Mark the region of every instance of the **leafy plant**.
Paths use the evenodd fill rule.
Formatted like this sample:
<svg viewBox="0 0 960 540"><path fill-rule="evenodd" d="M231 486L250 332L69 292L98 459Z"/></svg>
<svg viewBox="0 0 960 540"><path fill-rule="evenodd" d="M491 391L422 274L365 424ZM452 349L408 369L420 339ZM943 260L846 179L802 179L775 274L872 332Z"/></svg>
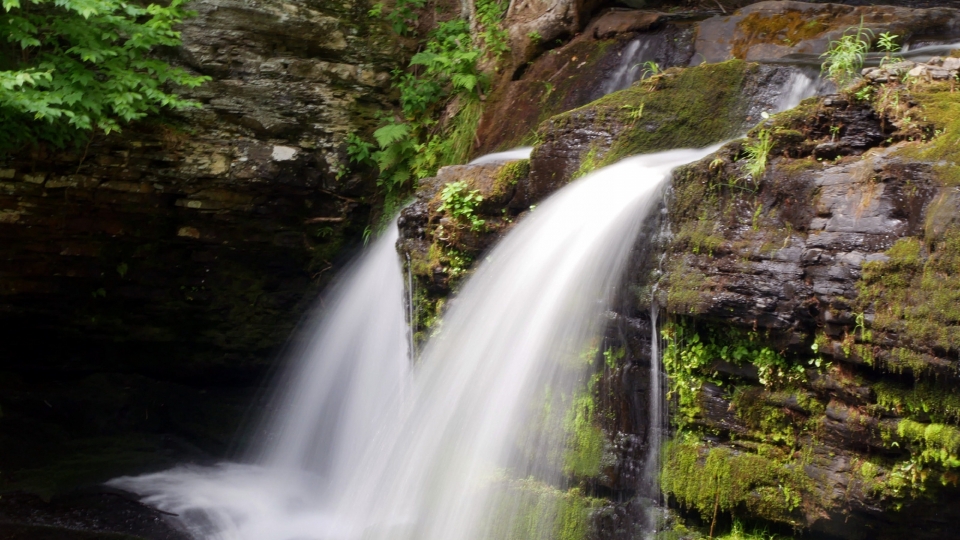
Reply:
<svg viewBox="0 0 960 540"><path fill-rule="evenodd" d="M78 141L95 129L108 133L120 130L123 124L143 118L164 108L196 107L200 105L164 89L165 85L196 87L210 78L191 74L150 55L156 46L180 46L180 33L173 28L192 13L184 9L185 0L172 0L168 5L131 3L117 0L3 0L3 12L0 16L0 35L6 36L6 45L0 59L0 146L17 146L28 142L45 141L59 146Z"/></svg>
<svg viewBox="0 0 960 540"><path fill-rule="evenodd" d="M419 18L416 10L422 9L426 5L426 0L396 0L395 6L384 15L384 11L385 7L383 3L376 3L368 13L369 16L375 18L384 17L391 25L393 31L399 35L406 36L413 34L414 30Z"/></svg>
<svg viewBox="0 0 960 540"><path fill-rule="evenodd" d="M892 62L896 58L892 55L900 50L900 45L896 43L896 39L900 36L885 32L879 35L877 46L879 50L886 54L880 63L881 68L886 63Z"/></svg>
<svg viewBox="0 0 960 540"><path fill-rule="evenodd" d="M490 0L482 0L476 3L477 19L481 28L479 35L484 51L494 57L499 57L509 51L508 34L501 24L507 8L506 4L498 1Z"/></svg>
<svg viewBox="0 0 960 540"><path fill-rule="evenodd" d="M871 30L864 28L862 18L859 27L848 29L839 40L831 42L827 51L820 56L825 59L821 67L821 71L828 78L836 83L838 87L844 87L857 77L862 66L865 55L869 50L873 34Z"/></svg>
<svg viewBox="0 0 960 540"><path fill-rule="evenodd" d="M734 328L699 328L689 321L682 318L665 324L661 332L664 342L662 361L669 378L668 385L668 397L676 400L677 408L676 421L681 427L694 419L699 410L699 393L703 384L709 382L719 385L724 384L713 367L719 360L737 365L752 364L757 368L760 383L768 387L781 386L801 381L806 376L803 364L791 362L783 355L764 343L758 332L741 330Z"/></svg>
<svg viewBox="0 0 960 540"><path fill-rule="evenodd" d="M650 60L641 64L642 69L641 74L641 79L650 77L656 75L662 71L658 63L652 60Z"/></svg>
<svg viewBox="0 0 960 540"><path fill-rule="evenodd" d="M627 118L634 122L635 122L642 118L643 113L644 109L645 103L641 103L635 106L631 105L623 105L621 108L626 110L626 114Z"/></svg>
<svg viewBox="0 0 960 540"><path fill-rule="evenodd" d="M484 58L497 58L508 50L506 33L500 23L507 6L502 0L477 0L476 5L477 28L472 31L470 21L459 19L441 22L430 34L419 52L412 57L406 70L393 71L393 85L400 95L400 115L381 117L381 125L373 134L376 145L351 134L347 141L347 153L352 162L377 167L379 171L378 185L383 189L386 215L398 204L402 193L415 187L418 180L435 174L439 167L464 161L469 157L482 110L482 100L489 84L489 78L479 67ZM422 0L403 0L400 5L410 9L422 7ZM374 15L382 13L382 8L376 8ZM407 14L405 20L410 20L413 15Z"/></svg>
<svg viewBox="0 0 960 540"><path fill-rule="evenodd" d="M763 209L763 204L761 203L757 205L752 216L752 222L751 229L755 231L759 230L760 219L762 215Z"/></svg>
<svg viewBox="0 0 960 540"><path fill-rule="evenodd" d="M856 334L859 330L861 343L870 343L872 340L872 331L867 328L866 325L865 314L861 312L856 315L855 320L854 334Z"/></svg>
<svg viewBox="0 0 960 540"><path fill-rule="evenodd" d="M474 231L480 231L486 222L476 215L476 210L483 199L478 190L470 190L465 181L457 181L448 184L442 189L440 195L441 203L438 208L438 212L446 212L456 220L470 225L470 229Z"/></svg>
<svg viewBox="0 0 960 540"><path fill-rule="evenodd" d="M766 168L769 154L773 146L773 140L769 131L765 129L761 129L757 135L756 141L751 140L746 143L743 148L746 155L746 171L751 178L755 181L759 180Z"/></svg>
<svg viewBox="0 0 960 540"><path fill-rule="evenodd" d="M868 101L873 97L874 87L867 85L857 91L854 95L857 100L862 101Z"/></svg>

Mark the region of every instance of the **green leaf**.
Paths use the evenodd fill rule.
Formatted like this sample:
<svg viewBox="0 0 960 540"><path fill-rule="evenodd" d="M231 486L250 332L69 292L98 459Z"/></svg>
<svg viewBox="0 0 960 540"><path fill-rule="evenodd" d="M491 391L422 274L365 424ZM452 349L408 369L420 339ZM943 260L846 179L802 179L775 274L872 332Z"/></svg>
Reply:
<svg viewBox="0 0 960 540"><path fill-rule="evenodd" d="M381 148L385 148L395 142L405 138L410 134L410 125L399 123L392 123L378 129L374 133L374 137Z"/></svg>

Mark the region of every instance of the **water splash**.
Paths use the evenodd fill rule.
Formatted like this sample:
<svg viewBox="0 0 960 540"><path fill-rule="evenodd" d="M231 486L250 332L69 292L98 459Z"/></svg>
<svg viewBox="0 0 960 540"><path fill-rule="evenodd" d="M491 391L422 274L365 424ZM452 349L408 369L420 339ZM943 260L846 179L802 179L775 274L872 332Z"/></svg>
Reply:
<svg viewBox="0 0 960 540"><path fill-rule="evenodd" d="M502 503L509 498L509 479L530 479L555 489L563 485L567 436L563 423L575 395L583 391L606 312L616 292L633 243L649 210L660 200L663 182L673 167L708 155L714 149L680 150L630 158L574 182L537 207L490 253L453 301L438 334L427 343L408 388L400 395L406 378L401 275L395 253L388 253L395 229L371 251L370 260L356 267L309 350L307 363L289 382L291 389L259 465L226 464L212 468L180 468L163 473L115 480L110 484L144 494L146 503L180 515L195 537L220 539L469 540L496 537L513 523L517 509ZM379 302L388 315L370 312Z"/></svg>

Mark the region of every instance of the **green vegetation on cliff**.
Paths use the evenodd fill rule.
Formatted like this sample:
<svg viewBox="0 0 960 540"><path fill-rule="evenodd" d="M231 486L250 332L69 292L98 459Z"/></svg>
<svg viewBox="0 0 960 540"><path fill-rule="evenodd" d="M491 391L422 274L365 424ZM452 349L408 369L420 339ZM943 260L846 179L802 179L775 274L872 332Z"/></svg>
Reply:
<svg viewBox="0 0 960 540"><path fill-rule="evenodd" d="M156 57L154 48L180 46L180 33L173 28L191 13L184 9L185 0L174 0L167 5L131 3L114 0L69 0L53 2L42 0L4 0L0 21L0 33L6 38L0 48L0 147L8 148L41 141L60 146L88 137L94 129L107 133L120 130L122 125L166 108L182 108L199 104L181 98L169 90L170 86L196 87L210 78L195 76Z"/></svg>
<svg viewBox="0 0 960 540"><path fill-rule="evenodd" d="M503 479L503 488L494 506L494 514L487 522L486 538L501 540L585 540L591 531L591 515L605 501L584 495L579 488L563 490L541 483L532 478L516 480Z"/></svg>
<svg viewBox="0 0 960 540"><path fill-rule="evenodd" d="M795 110L776 115L752 132L756 140L767 129L770 157L764 177L743 183L743 143L730 143L713 158L677 170L669 204L671 230L659 296L671 320L664 327L664 357L677 432L664 451L663 490L684 509L709 524L718 516L816 529L820 515L857 515L857 504L880 508L891 522L910 522L910 510L953 498L960 480L960 403L956 389L956 352L960 347L960 295L960 232L956 194L960 103L949 82L892 80L888 83L865 83L845 91L838 100L809 99ZM770 266L790 260L773 254L797 246L815 246L836 258L852 248L824 243L834 224L865 219L867 210L892 201L896 218L904 225L873 248L860 246L863 263L846 279L830 269L830 287L817 286L824 259L802 259L804 285L813 287L807 304L798 304L794 313L763 320L772 304L780 312L796 290L766 280ZM749 358L766 346L792 376L770 384L761 363L732 361L729 351L751 335L750 324L777 328L755 333ZM820 153L851 141L846 134L853 113L869 116L883 135L870 145L881 148L848 150L852 155L825 157ZM769 284L776 293L772 303L757 309L742 303L741 291L755 292ZM856 233L873 239L878 231L865 226ZM826 291L842 280L845 290ZM846 194L829 184L840 180Z"/></svg>
<svg viewBox="0 0 960 540"><path fill-rule="evenodd" d="M435 174L441 166L465 162L470 156L483 105L482 101L489 88L489 76L482 66L485 61L496 61L506 50L506 35L500 23L507 6L504 0L478 0L470 20L455 18L439 22L423 41L419 52L412 57L406 70L393 70L393 88L399 95L399 114L382 116L382 126L373 133L376 145L355 134L350 134L348 149L351 161L363 165L375 165L379 170L378 185L382 188L385 199L385 215L392 215L402 196L416 188L417 181ZM418 10L426 8L424 0L403 0L385 14L383 4L378 4L370 14L374 16L386 16L398 34L404 35L414 33Z"/></svg>
<svg viewBox="0 0 960 540"><path fill-rule="evenodd" d="M802 460L784 459L772 446L759 453L739 452L723 446L712 447L697 440L673 440L664 448L665 460L661 479L663 491L672 496L684 507L697 511L709 521L718 511L731 512L742 506L754 516L776 522L799 525L799 515L795 512L800 508L805 494L809 495L813 480L803 470Z"/></svg>

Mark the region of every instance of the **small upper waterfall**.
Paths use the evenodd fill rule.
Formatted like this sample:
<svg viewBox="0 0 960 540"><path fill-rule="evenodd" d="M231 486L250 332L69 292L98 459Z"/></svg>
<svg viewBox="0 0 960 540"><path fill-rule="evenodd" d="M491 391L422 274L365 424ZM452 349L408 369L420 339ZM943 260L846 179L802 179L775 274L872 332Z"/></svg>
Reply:
<svg viewBox="0 0 960 540"><path fill-rule="evenodd" d="M487 257L453 301L438 335L428 341L412 374L408 365L401 299L402 274L393 247L395 228L376 244L333 299L312 343L304 351L302 363L286 380L283 399L257 465L224 464L213 468L180 468L157 474L116 479L112 485L144 494L146 502L179 515L197 538L238 539L475 539L498 536L504 526L509 527L516 509L506 504L508 478L533 479L547 486L562 487L564 449L568 442L563 423L577 392L582 392L602 328L602 316L614 296L640 225L659 199L661 186L673 167L706 156L713 149L681 150L630 158L574 182L537 207Z"/></svg>
<svg viewBox="0 0 960 540"><path fill-rule="evenodd" d="M651 36L640 36L631 41L620 54L620 61L617 69L612 72L602 84L601 91L603 95L627 88L634 82L643 77L644 63L654 59L652 43L655 38Z"/></svg>
<svg viewBox="0 0 960 540"><path fill-rule="evenodd" d="M648 494L653 494L658 500L660 495L659 478L661 467L661 451L668 424L667 412L665 396L666 377L663 371L660 353L660 339L658 323L659 308L655 302L650 308L651 346L649 362L649 382L647 451L645 456L642 480L642 490ZM656 523L656 519L649 522Z"/></svg>
<svg viewBox="0 0 960 540"><path fill-rule="evenodd" d="M791 109L799 105L801 101L819 94L824 91L829 82L819 77L819 74L807 69L797 69L790 73L786 82L781 88L777 101L775 111L783 111Z"/></svg>

